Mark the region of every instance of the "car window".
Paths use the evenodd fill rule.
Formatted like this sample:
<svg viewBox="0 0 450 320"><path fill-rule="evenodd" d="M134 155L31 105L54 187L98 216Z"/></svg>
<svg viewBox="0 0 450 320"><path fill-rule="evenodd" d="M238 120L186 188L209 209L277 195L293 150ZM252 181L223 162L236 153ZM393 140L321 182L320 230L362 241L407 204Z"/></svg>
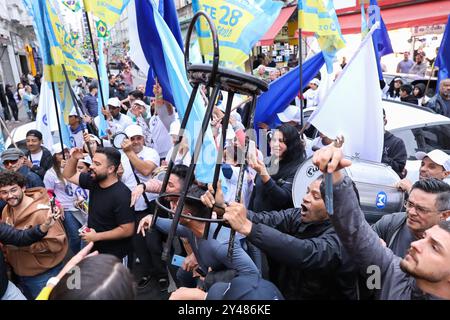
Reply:
<svg viewBox="0 0 450 320"><path fill-rule="evenodd" d="M409 161L410 160L415 160L415 153L418 151L423 151L427 153L435 149L439 149L449 154L450 154L450 124L445 124L441 125L436 125L412 129L408 129L392 132L394 135L400 138L404 141Z"/></svg>

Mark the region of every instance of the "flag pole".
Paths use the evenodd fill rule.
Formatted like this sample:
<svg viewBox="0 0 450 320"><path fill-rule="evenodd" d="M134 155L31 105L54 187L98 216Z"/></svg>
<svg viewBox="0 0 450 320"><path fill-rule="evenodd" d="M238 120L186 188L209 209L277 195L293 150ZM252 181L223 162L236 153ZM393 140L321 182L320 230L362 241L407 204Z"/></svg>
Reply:
<svg viewBox="0 0 450 320"><path fill-rule="evenodd" d="M1 124L4 128L8 136L11 140L11 143L16 147L14 148L18 148L18 147L13 138L8 128L7 127L7 126L3 119L0 116L0 122ZM1 131L0 134L2 134Z"/></svg>
<svg viewBox="0 0 450 320"><path fill-rule="evenodd" d="M60 120L60 116L58 108L57 98L56 95L55 83L53 80L51 83L52 87L52 91L55 108L59 132L59 136L61 145L62 151L63 160L66 160L64 149L63 145L64 145L63 141L61 125Z"/></svg>
<svg viewBox="0 0 450 320"><path fill-rule="evenodd" d="M302 29L300 28L298 29L299 33L299 44L298 48L299 58L299 66L300 86L300 91L299 89L300 95L300 125L303 129L304 126L303 115L304 102L303 95L303 67L303 63L302 54L303 56L302 49Z"/></svg>
<svg viewBox="0 0 450 320"><path fill-rule="evenodd" d="M97 56L95 50L94 42L91 29L89 18L89 16L86 10L86 8L84 8L84 13L86 20L91 44L95 67L97 75L99 89L101 100L102 107L105 111L106 110L104 99L103 91L100 78L100 74L97 60Z"/></svg>

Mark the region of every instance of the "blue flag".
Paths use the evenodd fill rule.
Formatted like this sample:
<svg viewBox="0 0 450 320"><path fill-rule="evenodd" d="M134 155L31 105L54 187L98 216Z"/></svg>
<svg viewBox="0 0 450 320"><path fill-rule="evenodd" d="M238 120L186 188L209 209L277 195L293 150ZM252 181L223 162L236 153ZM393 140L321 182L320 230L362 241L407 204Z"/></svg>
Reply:
<svg viewBox="0 0 450 320"><path fill-rule="evenodd" d="M381 16L380 9L377 3L377 0L370 0L369 13L369 30L372 26L372 25L379 21L380 25L378 29L373 33L372 39L375 51L379 80L382 80L383 78L382 70L380 61L381 57L388 54L393 53L392 45L389 37L387 29Z"/></svg>
<svg viewBox="0 0 450 320"><path fill-rule="evenodd" d="M274 128L280 123L277 117L277 113L282 112L297 95L299 92L300 83L299 72L299 66L298 66L273 82L269 86L269 90L261 95L258 99L254 119L255 130L258 128L257 124L261 122L269 125L269 127ZM324 58L322 53L318 53L306 61L303 65L303 87L304 89L319 71L325 62Z"/></svg>
<svg viewBox="0 0 450 320"><path fill-rule="evenodd" d="M439 68L438 76L437 91L439 91L439 84L443 79L450 78L450 16L449 16L444 34L442 39L437 57L436 56L435 66Z"/></svg>
<svg viewBox="0 0 450 320"><path fill-rule="evenodd" d="M143 52L152 69L163 89L164 98L170 102L173 101L177 109L180 119L184 117L187 106L192 90L186 75L184 64L184 56L181 47L181 41L177 40L165 19L168 15L167 10L173 10L172 18L176 18L176 12L171 1L164 1L164 19L153 1L145 0L135 0L135 16L129 17L131 24L137 24L138 35ZM205 183L211 183L213 179L213 175L217 156L217 151L210 128L208 128L203 141L202 150L201 154L197 162L195 175L198 180ZM186 133L190 135L188 139L191 153L194 151L196 141L205 113L205 109L199 96L195 100L191 114L186 129Z"/></svg>

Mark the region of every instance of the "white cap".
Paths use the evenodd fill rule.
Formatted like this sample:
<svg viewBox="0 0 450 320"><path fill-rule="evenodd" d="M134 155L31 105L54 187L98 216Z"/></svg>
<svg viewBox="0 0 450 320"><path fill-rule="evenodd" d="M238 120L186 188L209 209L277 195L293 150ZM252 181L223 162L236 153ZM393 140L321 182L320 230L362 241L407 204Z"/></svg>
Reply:
<svg viewBox="0 0 450 320"><path fill-rule="evenodd" d="M120 101L117 97L113 97L113 98L108 99L108 103L107 104L108 106L112 106L117 108L120 107Z"/></svg>
<svg viewBox="0 0 450 320"><path fill-rule="evenodd" d="M85 163L89 165L89 166L92 165L92 160L90 156L88 155L87 154L84 158L79 160L80 161Z"/></svg>
<svg viewBox="0 0 450 320"><path fill-rule="evenodd" d="M63 148L61 147L61 143L57 143L53 145L51 149L52 153L52 155L59 153L60 153L64 150L62 149L68 149L68 147L67 146L63 144Z"/></svg>
<svg viewBox="0 0 450 320"><path fill-rule="evenodd" d="M422 152L417 152L415 157L419 160L425 159L423 158L428 157L435 163L444 167L445 171L450 171L450 156L444 152L438 149L433 150L428 153Z"/></svg>
<svg viewBox="0 0 450 320"><path fill-rule="evenodd" d="M178 135L181 127L181 124L179 120L174 120L170 125L169 131L169 135Z"/></svg>
<svg viewBox="0 0 450 320"><path fill-rule="evenodd" d="M280 120L284 123L291 122L289 121L294 121L298 123L300 123L300 108L290 105L281 113L278 113L277 115Z"/></svg>
<svg viewBox="0 0 450 320"><path fill-rule="evenodd" d="M320 84L320 80L316 78L314 78L308 83L312 83L317 85L318 87Z"/></svg>
<svg viewBox="0 0 450 320"><path fill-rule="evenodd" d="M73 107L70 112L68 116L78 116L77 112L76 111L75 107Z"/></svg>
<svg viewBox="0 0 450 320"><path fill-rule="evenodd" d="M141 100L136 100L135 99L134 104L140 105L138 106L146 107L146 104Z"/></svg>
<svg viewBox="0 0 450 320"><path fill-rule="evenodd" d="M135 136L144 136L142 128L140 126L133 124L134 125L130 125L125 129L124 133L130 138L134 137Z"/></svg>
<svg viewBox="0 0 450 320"><path fill-rule="evenodd" d="M97 136L93 134L89 134L89 138L90 140L94 140L97 144L97 145L101 145L101 141L100 140Z"/></svg>

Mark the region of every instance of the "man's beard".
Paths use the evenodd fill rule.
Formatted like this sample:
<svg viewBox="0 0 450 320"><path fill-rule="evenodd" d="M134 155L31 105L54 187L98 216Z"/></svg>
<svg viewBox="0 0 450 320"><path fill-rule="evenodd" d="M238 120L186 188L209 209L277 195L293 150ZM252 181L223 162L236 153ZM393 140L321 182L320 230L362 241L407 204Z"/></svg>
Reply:
<svg viewBox="0 0 450 320"><path fill-rule="evenodd" d="M96 182L101 182L107 179L107 174L98 174L94 172L93 173L94 175L93 180Z"/></svg>
<svg viewBox="0 0 450 320"><path fill-rule="evenodd" d="M20 205L23 199L23 193L20 194L20 195L16 197L12 197L8 198L6 202L12 207L16 207ZM12 199L17 200L16 204L12 205L8 202Z"/></svg>

